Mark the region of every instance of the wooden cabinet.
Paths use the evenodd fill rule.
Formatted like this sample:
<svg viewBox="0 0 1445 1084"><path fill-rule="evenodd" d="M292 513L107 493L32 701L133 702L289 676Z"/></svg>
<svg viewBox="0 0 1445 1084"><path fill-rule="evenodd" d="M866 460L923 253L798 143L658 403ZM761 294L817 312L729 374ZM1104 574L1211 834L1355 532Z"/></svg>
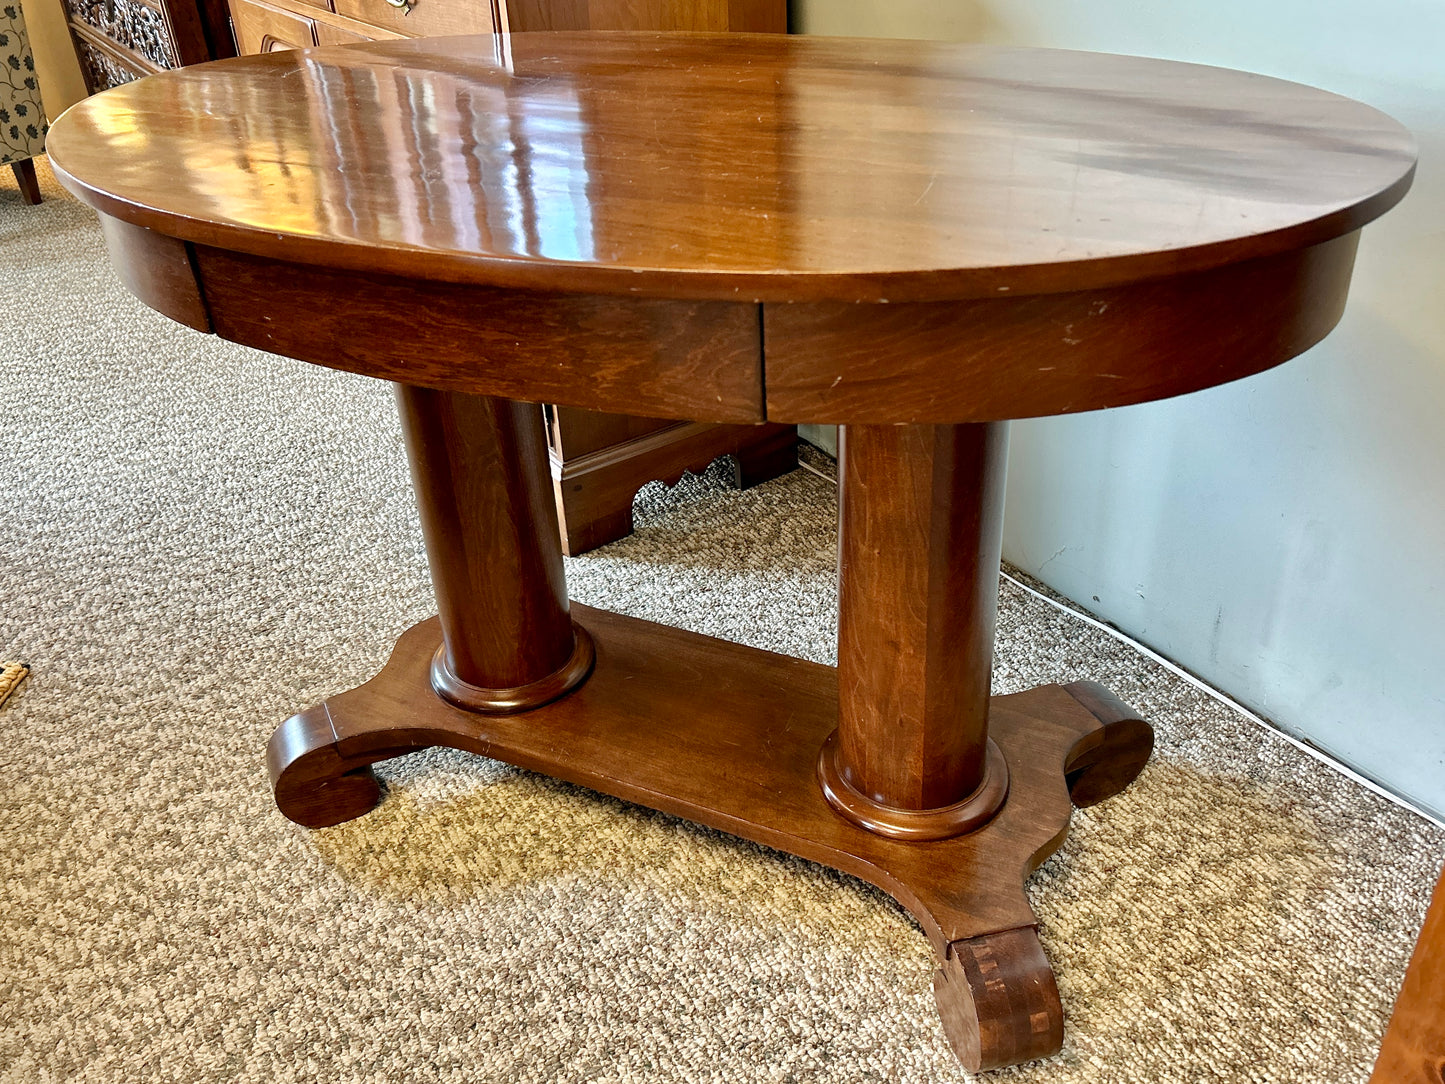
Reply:
<svg viewBox="0 0 1445 1084"><path fill-rule="evenodd" d="M477 33L558 30L669 30L786 32L786 0L397 0L229 0L238 51L245 54L311 45L345 44L375 39ZM552 406L545 408L553 480L565 553L576 555L627 535L632 529L632 500L639 488L655 478L674 483L684 471L699 472L720 455L732 455L736 482L744 487L776 477L796 467L796 428L778 425L718 425L650 419Z"/></svg>
<svg viewBox="0 0 1445 1084"><path fill-rule="evenodd" d="M313 24L318 46L350 44L373 40L380 40L404 37L366 24L352 24L339 18Z"/></svg>
<svg viewBox="0 0 1445 1084"><path fill-rule="evenodd" d="M492 33L496 28L492 6L484 0L465 0L412 0L393 3L389 0L332 0L333 11L389 33L385 36L424 37L463 34Z"/></svg>
<svg viewBox="0 0 1445 1084"><path fill-rule="evenodd" d="M88 92L95 93L149 74L234 54L225 0L63 0L68 27Z"/></svg>
<svg viewBox="0 0 1445 1084"><path fill-rule="evenodd" d="M231 14L237 46L242 55L306 47L317 44L314 20L257 0L231 0Z"/></svg>
<svg viewBox="0 0 1445 1084"><path fill-rule="evenodd" d="M797 467L796 427L771 424L752 426L678 422L601 413L567 407L547 406L546 413L548 439L564 552L574 556L622 537L632 531L632 500L639 489L653 479L675 484L684 471L699 472L719 456L732 455L735 483L744 488L774 478Z"/></svg>

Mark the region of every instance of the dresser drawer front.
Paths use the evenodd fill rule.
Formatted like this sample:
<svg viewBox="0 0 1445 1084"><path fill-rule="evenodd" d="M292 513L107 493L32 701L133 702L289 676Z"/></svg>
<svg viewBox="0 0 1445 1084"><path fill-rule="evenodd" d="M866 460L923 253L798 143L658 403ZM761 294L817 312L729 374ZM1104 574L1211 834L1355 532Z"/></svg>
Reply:
<svg viewBox="0 0 1445 1084"><path fill-rule="evenodd" d="M393 6L385 0L334 0L334 10L338 13L390 31L395 35L415 37L484 33L493 32L491 4L485 0L414 0L409 8Z"/></svg>
<svg viewBox="0 0 1445 1084"><path fill-rule="evenodd" d="M230 0L231 15L238 51L241 55L308 47L316 44L313 20L255 0Z"/></svg>
<svg viewBox="0 0 1445 1084"><path fill-rule="evenodd" d="M318 19L315 26L315 31L318 44L322 46L350 44L369 41L398 39L404 36L380 28L347 20L345 24L328 19Z"/></svg>

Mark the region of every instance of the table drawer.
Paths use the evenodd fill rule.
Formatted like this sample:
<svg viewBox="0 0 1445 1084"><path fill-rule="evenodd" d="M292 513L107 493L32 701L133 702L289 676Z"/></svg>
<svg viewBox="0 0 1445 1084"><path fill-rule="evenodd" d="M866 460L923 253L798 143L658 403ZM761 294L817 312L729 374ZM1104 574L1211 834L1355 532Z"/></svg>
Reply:
<svg viewBox="0 0 1445 1084"><path fill-rule="evenodd" d="M314 46L316 42L313 21L300 15L254 0L230 0L231 15L238 52L243 55Z"/></svg>
<svg viewBox="0 0 1445 1084"><path fill-rule="evenodd" d="M407 7L396 7L384 0L334 0L333 7L336 12L406 37L416 37L458 34L490 33L494 30L490 0L413 0L408 13Z"/></svg>

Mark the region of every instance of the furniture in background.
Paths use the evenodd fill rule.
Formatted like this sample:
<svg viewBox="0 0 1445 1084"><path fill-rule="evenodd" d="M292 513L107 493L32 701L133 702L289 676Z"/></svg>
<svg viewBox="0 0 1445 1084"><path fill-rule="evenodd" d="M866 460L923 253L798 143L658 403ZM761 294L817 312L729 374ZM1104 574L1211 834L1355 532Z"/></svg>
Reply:
<svg viewBox="0 0 1445 1084"><path fill-rule="evenodd" d="M685 471L700 472L721 455L731 456L734 484L745 489L797 468L797 427L777 424L737 425L679 421L623 415L548 404L545 409L546 431L563 552L572 557L631 534L633 500L640 487L655 479L674 485Z"/></svg>
<svg viewBox="0 0 1445 1084"><path fill-rule="evenodd" d="M0 165L10 165L25 203L39 204L42 199L33 159L44 152L47 124L24 16L19 0L7 0L0 8Z"/></svg>
<svg viewBox="0 0 1445 1084"><path fill-rule="evenodd" d="M361 41L477 33L513 33L533 31L624 30L764 32L784 33L787 29L786 0L578 0L228 0L237 48L241 54Z"/></svg>
<svg viewBox="0 0 1445 1084"><path fill-rule="evenodd" d="M234 55L224 0L63 0L72 40L88 92L92 94L156 72Z"/></svg>
<svg viewBox="0 0 1445 1084"><path fill-rule="evenodd" d="M1401 989L1369 1084L1442 1084L1445 1080L1445 871L1442 871Z"/></svg>
<svg viewBox="0 0 1445 1084"><path fill-rule="evenodd" d="M633 0L332 0L229 0L237 49L243 55L283 49L374 40L470 33L589 30L787 32L786 0L659 0L641 5ZM655 478L674 484L684 471L699 472L720 455L732 456L735 483L745 489L796 468L796 427L789 425L730 426L641 417L549 404L545 409L549 453L564 553L575 556L631 533L633 499L639 488Z"/></svg>
<svg viewBox="0 0 1445 1084"><path fill-rule="evenodd" d="M1283 363L1328 335L1344 309L1360 230L1405 195L1416 155L1406 130L1369 106L1291 83L1213 68L1099 54L768 35L523 34L398 42L193 68L119 88L104 108L73 107L52 132L51 162L70 191L99 211L115 266L139 298L187 326L283 355L394 381L440 615L407 630L377 678L284 721L267 748L275 799L288 818L316 828L362 816L382 798L371 764L434 744L473 750L839 868L887 890L917 917L938 955L934 989L947 1036L967 1068L981 1070L1053 1054L1063 1043L1063 1007L1022 882L1066 838L1072 806L1097 803L1127 786L1151 755L1151 727L1107 690L1086 680L990 698L1008 419L1124 406L1212 387ZM568 602L539 402L739 425L763 422L842 424L837 669ZM146 115L144 143L113 117Z"/></svg>

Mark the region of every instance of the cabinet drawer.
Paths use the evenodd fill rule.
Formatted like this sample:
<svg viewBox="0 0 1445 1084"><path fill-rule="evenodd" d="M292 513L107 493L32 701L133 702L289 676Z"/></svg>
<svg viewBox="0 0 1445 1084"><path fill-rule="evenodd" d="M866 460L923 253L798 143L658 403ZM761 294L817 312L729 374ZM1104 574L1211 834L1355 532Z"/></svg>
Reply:
<svg viewBox="0 0 1445 1084"><path fill-rule="evenodd" d="M334 0L333 7L336 12L406 37L418 37L457 34L491 33L493 29L491 3L487 0L413 0L409 8L392 6L385 0Z"/></svg>
<svg viewBox="0 0 1445 1084"><path fill-rule="evenodd" d="M380 40L394 40L404 36L374 26L348 21L344 24L326 19L319 19L315 25L315 33L318 44L322 46L348 44Z"/></svg>
<svg viewBox="0 0 1445 1084"><path fill-rule="evenodd" d="M231 17L238 51L242 55L289 49L310 47L316 44L313 20L255 0L230 0Z"/></svg>

